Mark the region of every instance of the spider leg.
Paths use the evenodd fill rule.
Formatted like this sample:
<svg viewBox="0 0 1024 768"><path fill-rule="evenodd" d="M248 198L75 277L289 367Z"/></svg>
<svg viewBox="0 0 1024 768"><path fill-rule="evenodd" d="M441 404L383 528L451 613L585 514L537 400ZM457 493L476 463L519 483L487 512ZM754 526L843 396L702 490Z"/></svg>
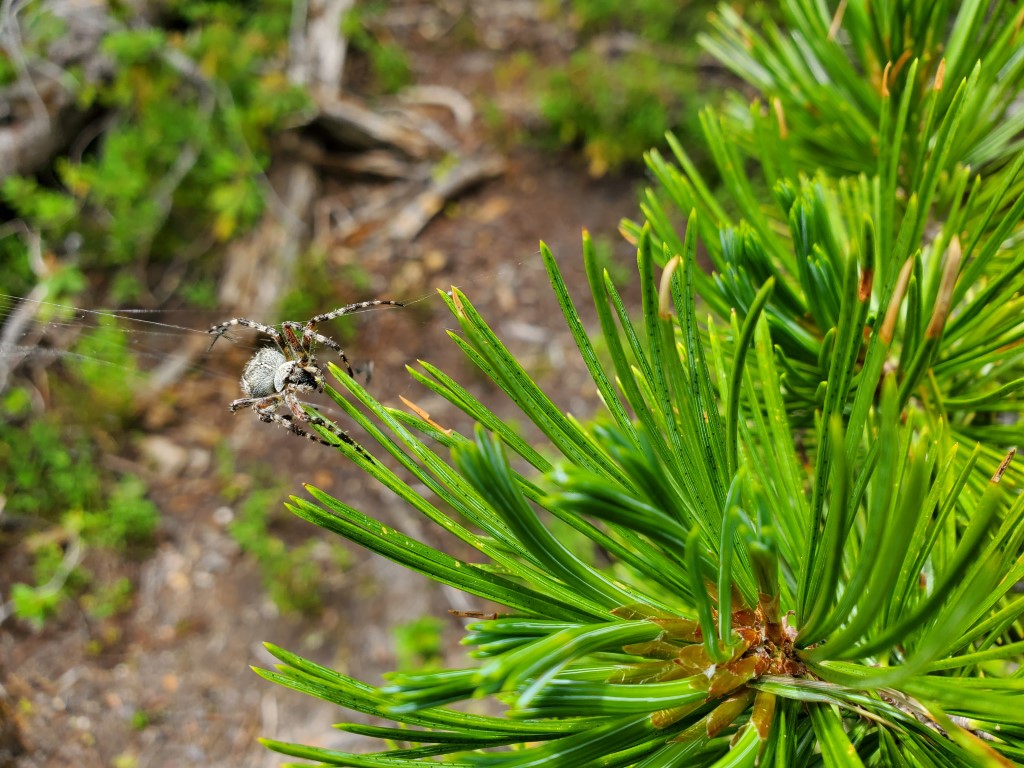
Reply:
<svg viewBox="0 0 1024 768"><path fill-rule="evenodd" d="M403 303L390 300L371 300L352 304L315 316L306 323L307 328L312 331L318 323L323 322L364 309L379 306L387 306L404 307Z"/></svg>
<svg viewBox="0 0 1024 768"><path fill-rule="evenodd" d="M233 401L229 406L231 411L235 412L241 408L248 406L255 412L261 422L279 424L298 436L302 436L325 445L332 445L316 436L310 434L301 429L295 423L291 414L280 414L275 411L281 405L284 395L280 393L271 396L256 398L244 398Z"/></svg>
<svg viewBox="0 0 1024 768"><path fill-rule="evenodd" d="M226 333L228 329L234 326L240 326L252 328L271 337L280 350L285 350L284 343L281 334L275 327L256 322L245 318L234 318L218 325L212 326L207 332L214 335L210 348L211 349L218 339Z"/></svg>
<svg viewBox="0 0 1024 768"><path fill-rule="evenodd" d="M284 398L282 394L261 398L247 398L234 401L230 406L233 412L239 408L250 405L262 423L277 423L294 434L324 445L331 446L334 445L315 435L308 433L297 425L292 414L280 414L275 412ZM310 420L303 418L304 422Z"/></svg>
<svg viewBox="0 0 1024 768"><path fill-rule="evenodd" d="M309 347L314 342L321 344L335 351L345 366L350 377L355 378L355 374L349 360L339 344L332 339L312 330L308 328L303 328L303 336L304 340L309 340Z"/></svg>
<svg viewBox="0 0 1024 768"><path fill-rule="evenodd" d="M286 321L281 324L285 342L295 358L304 360L310 356L311 352L310 345L306 343L305 335L300 341L299 335L296 333L296 329L302 330L303 324L293 321Z"/></svg>
<svg viewBox="0 0 1024 768"><path fill-rule="evenodd" d="M292 433L296 435L327 446L333 446L333 444L326 441L318 436L308 433L296 425L291 414L280 414L270 410L255 410L261 422L270 424L275 422L287 429Z"/></svg>
<svg viewBox="0 0 1024 768"><path fill-rule="evenodd" d="M341 347L336 341L315 331L308 324L303 324L293 321L287 321L282 324L287 339L289 335L294 336L301 332L301 342L297 337L295 342L297 349L295 356L304 355L308 358L312 356L312 350L314 343L318 343L335 351L345 366L350 376L355 377L351 364Z"/></svg>
<svg viewBox="0 0 1024 768"><path fill-rule="evenodd" d="M282 393L276 393L269 396L261 397L243 398L232 401L229 405L229 409L233 413L244 407L250 406L259 414L265 411L272 411L278 407L282 398Z"/></svg>
<svg viewBox="0 0 1024 768"><path fill-rule="evenodd" d="M291 414L279 414L275 412L259 411L258 413L260 420L266 423L272 423L276 422L297 436L304 437L312 441L333 448L334 444L322 439L318 436L305 431L296 424Z"/></svg>
<svg viewBox="0 0 1024 768"><path fill-rule="evenodd" d="M349 445L365 457L372 461L372 457L344 431L331 422L314 413L307 412L296 398L293 393L287 392L282 394L284 401L291 411L291 415L285 414L280 416L290 423L290 430L326 445L333 446L333 444L320 438L304 432L293 423L295 419L323 428L341 441Z"/></svg>
<svg viewBox="0 0 1024 768"><path fill-rule="evenodd" d="M335 424L320 417L309 417L308 422L323 428L343 443L346 443L366 458L372 461L372 456L344 431L339 428ZM311 438L326 445L334 446L334 444L316 437L310 436Z"/></svg>
<svg viewBox="0 0 1024 768"><path fill-rule="evenodd" d="M302 330L304 342L311 346L314 341L329 347L335 351L344 364L350 376L355 378L352 366L338 343L315 331L318 323L325 322L347 314L378 306L384 306L405 307L402 303L390 300L371 300L347 305L313 317L307 322Z"/></svg>

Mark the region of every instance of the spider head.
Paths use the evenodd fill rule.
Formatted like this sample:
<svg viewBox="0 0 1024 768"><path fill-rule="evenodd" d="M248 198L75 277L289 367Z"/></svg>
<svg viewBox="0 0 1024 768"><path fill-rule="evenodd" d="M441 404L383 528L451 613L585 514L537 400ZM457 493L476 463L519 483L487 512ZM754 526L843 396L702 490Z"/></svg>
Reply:
<svg viewBox="0 0 1024 768"><path fill-rule="evenodd" d="M275 389L280 392L286 389L306 392L323 391L324 385L324 380L322 372L313 359L309 358L305 360L292 360L286 361L279 366L275 375Z"/></svg>

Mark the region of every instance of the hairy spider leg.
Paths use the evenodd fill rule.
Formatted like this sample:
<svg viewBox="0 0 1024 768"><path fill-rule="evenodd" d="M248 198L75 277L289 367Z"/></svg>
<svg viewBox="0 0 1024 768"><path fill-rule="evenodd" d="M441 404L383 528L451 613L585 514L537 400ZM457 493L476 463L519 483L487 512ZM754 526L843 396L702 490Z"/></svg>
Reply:
<svg viewBox="0 0 1024 768"><path fill-rule="evenodd" d="M300 362L300 365L305 366L312 355L312 350L305 342L305 338L301 341L294 331L294 327L297 326L301 328L301 324L290 321L286 321L281 324L284 340L295 359Z"/></svg>
<svg viewBox="0 0 1024 768"><path fill-rule="evenodd" d="M309 423L321 426L344 443L350 446L369 461L375 461L371 455L345 432L332 423L323 419L311 417L305 420ZM287 427L294 433L305 437L310 440L329 447L337 447L337 444L326 441L316 435L309 433L294 425L292 414L276 414L272 415L286 423Z"/></svg>
<svg viewBox="0 0 1024 768"><path fill-rule="evenodd" d="M316 412L310 413L304 409L293 393L286 390L283 394L283 399L292 412L293 417L299 419L316 426L320 426L343 442L349 445L366 457L372 459L370 455L344 431L332 422L325 419ZM318 437L306 434L309 438L327 445L333 445Z"/></svg>
<svg viewBox="0 0 1024 768"><path fill-rule="evenodd" d="M304 430L296 424L296 419L322 427L342 441L348 444L365 456L369 457L368 453L352 439L349 435L332 423L317 415L311 415L301 408L300 404L285 392L258 398L243 398L234 401L228 406L233 413L244 407L251 407L261 421L265 423L277 423L294 434L329 447L335 447L334 443L329 442L318 436ZM282 403L282 400L294 413L280 414L275 411Z"/></svg>
<svg viewBox="0 0 1024 768"><path fill-rule="evenodd" d="M212 327L207 331L214 336L209 349L211 349L218 339L222 337L230 327L237 326L250 327L271 337L274 342L283 353L286 349L281 334L275 327L256 322L245 318L234 318L218 325Z"/></svg>
<svg viewBox="0 0 1024 768"><path fill-rule="evenodd" d="M313 331L318 323L328 321L335 318L361 310L377 306L386 306L405 307L403 303L391 300L371 300L348 305L313 317L305 324L309 330Z"/></svg>
<svg viewBox="0 0 1024 768"><path fill-rule="evenodd" d="M354 378L354 372L348 359L340 345L335 341L309 328L308 324L304 324L294 321L287 321L281 324L286 333L294 335L296 330L302 331L302 348L308 350L310 357L313 344L315 342L334 350L344 364L350 376Z"/></svg>
<svg viewBox="0 0 1024 768"><path fill-rule="evenodd" d="M405 307L403 303L391 300L371 300L347 305L313 317L302 326L304 338L312 339L334 350L345 364L349 377L356 378L353 370L346 356L338 343L317 332L316 327L319 323L328 321L361 310L379 306ZM300 327L300 323L295 323L296 327Z"/></svg>

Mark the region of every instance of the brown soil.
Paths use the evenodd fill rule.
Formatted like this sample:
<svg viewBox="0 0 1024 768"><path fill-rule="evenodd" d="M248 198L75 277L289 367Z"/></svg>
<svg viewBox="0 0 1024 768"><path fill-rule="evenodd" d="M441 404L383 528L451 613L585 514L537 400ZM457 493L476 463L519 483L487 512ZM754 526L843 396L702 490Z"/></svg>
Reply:
<svg viewBox="0 0 1024 768"><path fill-rule="evenodd" d="M370 746L329 726L352 715L260 680L248 667L273 664L261 643L267 640L375 684L396 660L391 628L427 614L446 618L447 662L457 666L468 662L456 644L462 625L448 610L481 608L477 601L348 545L352 564L324 584L324 609L319 616L281 615L265 594L258 565L241 551L226 527L238 512L225 497L225 486L246 487L254 473L271 469L288 493L303 494L302 483L315 484L400 530L438 546L453 546L438 531L328 448L300 440L243 412L231 418L224 405L238 395L235 374L245 362L246 350L229 347L208 365L224 376L190 376L168 399L175 405L164 427L141 435L130 452L109 461L144 476L163 517L153 554L134 564L99 562L96 555L86 563L98 575L130 575L137 589L131 610L101 622L72 609L37 634L11 620L0 629L1 702L11 704L5 720L16 722L25 752L6 764L2 757L16 742L0 727L0 766L272 766L283 761L255 742L258 736L358 751ZM363 316L347 352L354 361L372 359L376 370L370 389L385 403L398 406L402 395L429 411L435 420L464 432L468 421L408 378L403 366L424 358L450 373L501 415L515 419L516 410L479 373L471 372L444 330L456 326L434 289L459 284L560 407L583 417L593 410L593 392L553 298L537 253L540 237L554 250L586 320L593 317L580 256L580 228L607 239L621 263L629 263L631 250L615 232L620 217L635 216L635 178L589 179L582 160L518 147L509 151L506 175L457 201L403 253L363 267L379 275L375 295L421 300L405 310ZM555 33L528 13L501 17L496 9L492 18L476 12L480 44L451 44L448 36L429 44L421 36L412 58L421 81L459 86L478 103L494 90L493 69L525 39L546 46ZM281 513L274 531L290 542L329 535ZM213 449L225 435L237 458L233 477L216 471ZM478 125L467 141L479 141L484 130Z"/></svg>

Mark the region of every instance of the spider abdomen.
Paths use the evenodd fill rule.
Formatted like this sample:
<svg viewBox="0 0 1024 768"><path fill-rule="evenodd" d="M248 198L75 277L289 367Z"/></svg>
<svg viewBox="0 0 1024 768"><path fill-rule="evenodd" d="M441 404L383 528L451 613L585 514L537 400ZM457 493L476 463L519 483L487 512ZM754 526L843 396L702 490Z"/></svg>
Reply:
<svg viewBox="0 0 1024 768"><path fill-rule="evenodd" d="M258 398L272 395L280 391L283 387L277 385L278 372L286 362L285 356L278 350L272 347L263 347L249 360L244 369L240 382L241 389L247 397Z"/></svg>

